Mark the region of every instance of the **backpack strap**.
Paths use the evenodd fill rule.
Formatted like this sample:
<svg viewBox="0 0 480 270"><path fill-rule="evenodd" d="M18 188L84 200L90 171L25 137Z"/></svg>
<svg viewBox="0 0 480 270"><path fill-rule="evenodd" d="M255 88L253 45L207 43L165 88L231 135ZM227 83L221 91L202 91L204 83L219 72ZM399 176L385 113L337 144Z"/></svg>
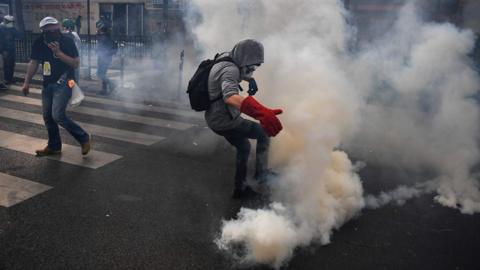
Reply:
<svg viewBox="0 0 480 270"><path fill-rule="evenodd" d="M234 62L233 58L229 56L221 57L219 59L220 54L218 53L217 53L214 58L214 65L221 62L230 62L232 63L238 68L237 64ZM223 96L221 92L220 96L217 97L209 101L212 103L217 101L223 98Z"/></svg>

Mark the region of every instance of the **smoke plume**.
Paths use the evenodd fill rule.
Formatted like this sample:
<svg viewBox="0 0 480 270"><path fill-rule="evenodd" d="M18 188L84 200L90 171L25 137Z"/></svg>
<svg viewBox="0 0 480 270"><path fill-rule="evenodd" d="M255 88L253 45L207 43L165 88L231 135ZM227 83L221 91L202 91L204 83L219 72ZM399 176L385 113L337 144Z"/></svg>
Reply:
<svg viewBox="0 0 480 270"><path fill-rule="evenodd" d="M423 183L419 183L414 186L406 186L402 185L393 190L386 192L382 191L378 196L368 195L365 198L365 207L372 209L376 209L391 203L393 203L400 206L404 204L409 200L434 191L436 187L434 182L427 182Z"/></svg>
<svg viewBox="0 0 480 270"><path fill-rule="evenodd" d="M285 128L280 135L273 139L271 162L280 173L279 179L273 185L272 204L264 209L241 209L237 219L224 221L220 235L216 242L219 248L228 252L242 264L262 263L277 268L287 262L297 248L315 243L326 244L330 242L333 231L358 214L365 205L375 208L390 202L400 203L433 190L437 192L436 201L447 206L458 208L465 213L480 212L480 194L476 178L470 172L478 160L476 136L478 129L478 108L470 98L479 87L477 76L472 69L467 57L473 46L473 33L448 24L425 23L419 17L414 4L406 4L386 33L366 43L358 42L355 27L346 22L354 21L339 0L303 0L299 1L235 0L193 0L196 11L202 17L191 27L205 58L211 58L215 53L230 50L236 42L249 37L259 40L265 45L265 64L254 73L260 88L258 99L270 107L285 109L280 118ZM362 184L357 173L360 166L351 163L347 153L338 149L343 149L361 160L400 167L414 171L420 168L427 168L437 173L433 183L412 183L411 187L400 187L392 192L364 198Z"/></svg>
<svg viewBox="0 0 480 270"><path fill-rule="evenodd" d="M350 67L351 73L359 91L366 103L361 109L362 123L359 130L348 144L347 148L358 157L370 161L411 170L429 169L437 174L437 195L435 200L443 205L459 209L464 213L480 212L480 195L478 181L470 172L479 159L477 142L478 124L478 106L472 97L479 88L478 76L472 68L467 55L473 50L474 36L470 30L462 30L448 23L440 24L422 22L413 4L408 4L402 10L392 29L381 38L372 42L357 54ZM364 151L372 148L373 152Z"/></svg>

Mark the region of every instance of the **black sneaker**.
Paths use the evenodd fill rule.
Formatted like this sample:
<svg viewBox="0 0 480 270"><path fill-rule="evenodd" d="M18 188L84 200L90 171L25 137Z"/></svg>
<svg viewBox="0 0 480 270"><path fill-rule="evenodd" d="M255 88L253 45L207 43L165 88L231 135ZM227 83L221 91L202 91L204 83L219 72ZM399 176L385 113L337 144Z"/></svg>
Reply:
<svg viewBox="0 0 480 270"><path fill-rule="evenodd" d="M235 188L232 195L232 198L237 199L244 199L257 197L262 195L261 194L253 190L251 187L247 186L242 189L238 188Z"/></svg>

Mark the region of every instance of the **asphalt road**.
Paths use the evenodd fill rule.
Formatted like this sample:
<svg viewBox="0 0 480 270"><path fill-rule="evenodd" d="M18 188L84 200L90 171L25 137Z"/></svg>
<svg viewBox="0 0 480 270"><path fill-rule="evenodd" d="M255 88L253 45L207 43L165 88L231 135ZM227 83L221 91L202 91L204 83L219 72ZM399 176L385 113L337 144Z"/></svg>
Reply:
<svg viewBox="0 0 480 270"><path fill-rule="evenodd" d="M219 252L213 241L218 234L222 219L234 218L241 206L262 207L262 203L255 201L236 201L230 198L233 182L231 178L234 170L234 151L229 145L205 128L202 120L194 116L183 116L157 110L126 107L96 102L86 102L81 106L192 124L189 129L179 130L126 121L111 118L107 115L70 114L75 120L104 127L158 136L165 139L147 145L93 134L94 150L122 157L95 169L62 161L39 158L11 147L0 147L0 173L13 176L50 187L50 189L10 206L0 206L0 269L232 269L237 268L228 256ZM324 246L315 245L296 250L294 257L284 269L480 269L480 215L462 215L456 210L442 207L434 203L429 194L407 202L404 206L391 205L375 210L366 210L334 233L331 244ZM0 95L0 130L39 139L46 139L46 131L42 125L33 123L28 119L14 119L2 116L1 108L38 114L42 111L39 106L1 99L5 95L21 95L18 91L11 90ZM402 172L371 165L360 171L366 193L375 193L410 177ZM62 130L63 143L77 145L72 137ZM32 93L31 97L38 99L40 95ZM254 267L251 269L269 269L266 267Z"/></svg>

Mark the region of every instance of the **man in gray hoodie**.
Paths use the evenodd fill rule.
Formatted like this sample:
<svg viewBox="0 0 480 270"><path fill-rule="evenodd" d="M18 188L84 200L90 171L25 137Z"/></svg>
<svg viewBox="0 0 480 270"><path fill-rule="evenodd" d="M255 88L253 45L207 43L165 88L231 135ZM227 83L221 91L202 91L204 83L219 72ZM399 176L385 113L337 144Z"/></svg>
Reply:
<svg viewBox="0 0 480 270"><path fill-rule="evenodd" d="M282 126L276 115L281 114L283 110L277 109L269 109L258 102L251 95L246 98L240 95L241 88L239 84L242 80L249 81L253 80L253 73L264 61L264 49L262 44L256 40L248 39L238 43L231 52L220 54L217 59L228 57L234 61L221 61L215 64L210 71L208 85L211 103L209 108L205 113L205 118L208 126L216 133L222 136L235 147L237 152L236 159L235 186L232 197L237 198L247 197L257 194L246 183L247 166L250 149L249 139L257 139L255 177L260 184L266 181L272 173L268 168L268 151L271 137L275 136L282 130ZM259 121L259 123L242 118L241 113L248 115Z"/></svg>

